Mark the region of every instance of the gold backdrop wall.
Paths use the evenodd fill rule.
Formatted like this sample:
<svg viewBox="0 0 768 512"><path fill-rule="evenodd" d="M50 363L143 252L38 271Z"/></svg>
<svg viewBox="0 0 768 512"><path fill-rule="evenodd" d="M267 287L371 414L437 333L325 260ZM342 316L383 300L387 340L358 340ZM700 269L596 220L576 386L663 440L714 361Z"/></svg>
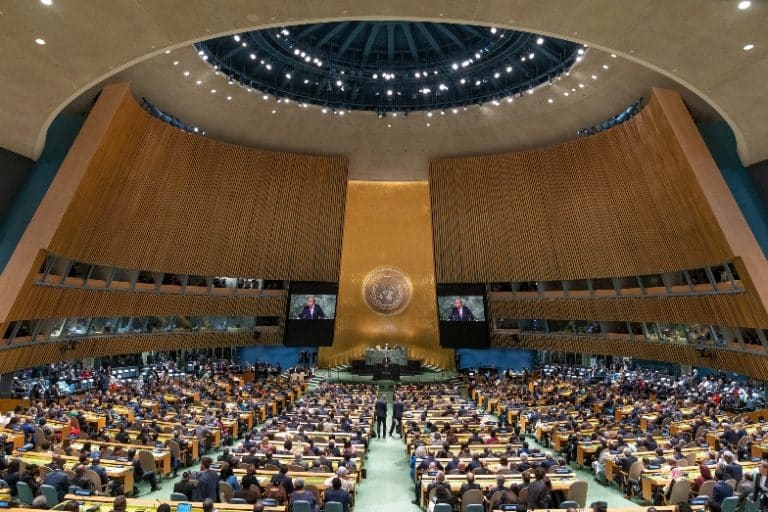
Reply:
<svg viewBox="0 0 768 512"><path fill-rule="evenodd" d="M320 350L319 361L321 366L345 363L354 358L363 358L365 346L387 343L404 345L408 350L409 358L422 359L445 368L453 366L453 351L439 346L429 189L427 182L372 182L350 181L348 185L334 343L332 347L324 347ZM412 297L407 307L400 313L388 316L380 314L369 308L364 299L362 288L363 282L368 273L379 267L395 267L409 277L413 286Z"/></svg>

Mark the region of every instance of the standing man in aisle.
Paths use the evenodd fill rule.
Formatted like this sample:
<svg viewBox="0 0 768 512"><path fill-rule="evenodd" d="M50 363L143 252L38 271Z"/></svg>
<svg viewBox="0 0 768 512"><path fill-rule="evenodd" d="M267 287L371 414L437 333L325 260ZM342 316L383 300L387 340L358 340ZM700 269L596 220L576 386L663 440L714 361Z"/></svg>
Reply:
<svg viewBox="0 0 768 512"><path fill-rule="evenodd" d="M393 417L392 422L389 433L390 438L395 430L402 439L402 420L404 409L404 405L399 396L395 396L395 399L393 403Z"/></svg>
<svg viewBox="0 0 768 512"><path fill-rule="evenodd" d="M387 403L386 399L384 395L380 395L379 399L375 403L376 429L377 437L386 438L387 431L386 430L386 419L388 410Z"/></svg>

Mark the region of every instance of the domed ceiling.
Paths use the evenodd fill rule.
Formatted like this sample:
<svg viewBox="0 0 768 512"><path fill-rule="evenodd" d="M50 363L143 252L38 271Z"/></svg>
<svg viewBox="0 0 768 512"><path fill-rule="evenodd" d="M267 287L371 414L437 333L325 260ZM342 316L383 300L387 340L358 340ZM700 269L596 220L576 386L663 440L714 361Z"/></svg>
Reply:
<svg viewBox="0 0 768 512"><path fill-rule="evenodd" d="M577 43L526 32L460 24L394 21L345 21L273 28L225 36L196 43L199 55L216 69L242 85L282 98L338 109L376 111L382 116L389 112L440 109L478 104L515 96L555 79L583 57L585 47Z"/></svg>

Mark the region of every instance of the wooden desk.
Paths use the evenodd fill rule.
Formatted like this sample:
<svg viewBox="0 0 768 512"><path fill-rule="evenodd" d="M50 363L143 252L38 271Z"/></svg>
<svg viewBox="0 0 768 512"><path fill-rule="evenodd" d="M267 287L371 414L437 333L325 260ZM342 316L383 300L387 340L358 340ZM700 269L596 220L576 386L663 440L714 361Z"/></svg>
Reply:
<svg viewBox="0 0 768 512"><path fill-rule="evenodd" d="M122 482L126 495L131 495L134 487L134 475L132 461L122 462L106 459L101 461L101 464L105 469L109 478ZM42 466L50 464L53 454L34 452L16 452L13 456L20 459L27 463L33 463ZM77 464L79 464L79 457L69 456L61 456L65 464L65 469L70 469Z"/></svg>
<svg viewBox="0 0 768 512"><path fill-rule="evenodd" d="M67 501L77 501L85 505L85 507L81 506L81 510L93 506L98 506L100 511L106 511L111 510L115 499L111 497L91 496L86 497L68 494L63 502L56 506L53 510L62 510ZM166 503L171 506L171 512L176 512L179 502L175 502L165 499L140 499L132 498L127 500L127 512L137 512L141 511L150 512L156 510L161 503ZM253 505L249 504L240 504L218 503L216 509L220 512L253 512ZM272 506L265 507L265 511L272 512L285 512L285 506ZM202 502L191 502L193 512L202 512ZM31 509L20 509L19 510L28 511Z"/></svg>

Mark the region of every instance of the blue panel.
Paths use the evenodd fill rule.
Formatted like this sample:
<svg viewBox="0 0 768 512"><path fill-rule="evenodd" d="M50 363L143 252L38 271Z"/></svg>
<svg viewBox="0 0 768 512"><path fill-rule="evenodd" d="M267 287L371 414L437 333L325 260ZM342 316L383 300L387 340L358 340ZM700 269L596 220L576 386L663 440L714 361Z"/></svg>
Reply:
<svg viewBox="0 0 768 512"><path fill-rule="evenodd" d="M56 174L81 128L85 121L85 117L62 113L53 122L48 130L45 147L41 156L32 168L27 178L16 196L11 202L6 215L0 222L0 272L4 269L14 250Z"/></svg>
<svg viewBox="0 0 768 512"><path fill-rule="evenodd" d="M764 254L768 255L768 212L758 193L758 188L747 171L742 165L737 153L735 138L729 126L724 122L714 122L712 123L701 123L697 126L719 169Z"/></svg>
<svg viewBox="0 0 768 512"><path fill-rule="evenodd" d="M239 362L267 362L272 364L273 366L279 364L283 370L298 364L299 354L301 350L313 350L313 348L274 346L252 346L238 349L237 355Z"/></svg>
<svg viewBox="0 0 768 512"><path fill-rule="evenodd" d="M460 359L460 366L463 368L474 368L484 366L494 366L502 371L510 368L514 370L521 370L525 368L533 369L535 351L507 349L456 349Z"/></svg>

